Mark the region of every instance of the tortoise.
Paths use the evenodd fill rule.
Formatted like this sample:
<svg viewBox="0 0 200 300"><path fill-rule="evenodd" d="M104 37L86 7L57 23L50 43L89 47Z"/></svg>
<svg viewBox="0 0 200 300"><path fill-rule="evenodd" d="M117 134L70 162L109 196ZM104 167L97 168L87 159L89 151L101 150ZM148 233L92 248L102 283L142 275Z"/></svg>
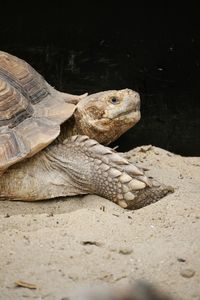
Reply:
<svg viewBox="0 0 200 300"><path fill-rule="evenodd" d="M140 195L142 190L151 186L150 180L146 177L143 170L133 165L119 153L107 146L140 120L140 97L138 93L130 89L104 91L89 95L87 93L79 96L65 93L58 91L47 83L44 78L25 61L0 50L0 179L0 199L31 201L85 194L96 194L104 197L116 203L125 208L131 203L137 202L136 198Z"/></svg>

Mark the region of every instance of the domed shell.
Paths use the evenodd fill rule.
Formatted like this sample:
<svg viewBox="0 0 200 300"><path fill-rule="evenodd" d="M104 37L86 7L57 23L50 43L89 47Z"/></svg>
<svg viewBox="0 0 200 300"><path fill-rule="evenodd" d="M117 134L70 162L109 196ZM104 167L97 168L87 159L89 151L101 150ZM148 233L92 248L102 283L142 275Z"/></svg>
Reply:
<svg viewBox="0 0 200 300"><path fill-rule="evenodd" d="M0 51L0 174L11 165L28 157L32 156L51 143L60 134L60 125L72 115L74 111L75 105L66 103L61 93L57 91L46 82L42 76L38 73L27 63L21 59L7 53Z"/></svg>

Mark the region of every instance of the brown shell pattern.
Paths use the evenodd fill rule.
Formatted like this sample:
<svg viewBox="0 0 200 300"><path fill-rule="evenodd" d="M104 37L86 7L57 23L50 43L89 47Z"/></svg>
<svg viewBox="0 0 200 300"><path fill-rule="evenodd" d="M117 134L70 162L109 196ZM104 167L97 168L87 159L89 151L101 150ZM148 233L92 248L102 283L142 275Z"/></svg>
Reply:
<svg viewBox="0 0 200 300"><path fill-rule="evenodd" d="M0 52L0 126L5 125L14 126L24 119L32 115L33 111L31 104L34 104L42 100L48 93L47 87L44 80L42 78L33 68L24 61L18 58L4 52Z"/></svg>
<svg viewBox="0 0 200 300"><path fill-rule="evenodd" d="M60 129L60 124L72 115L74 109L74 105L66 104L62 97L54 96L59 93L49 86L39 73L38 73L27 63L21 59L7 53L0 51L0 174L11 165L25 158L33 155L38 152L49 144L59 135Z"/></svg>

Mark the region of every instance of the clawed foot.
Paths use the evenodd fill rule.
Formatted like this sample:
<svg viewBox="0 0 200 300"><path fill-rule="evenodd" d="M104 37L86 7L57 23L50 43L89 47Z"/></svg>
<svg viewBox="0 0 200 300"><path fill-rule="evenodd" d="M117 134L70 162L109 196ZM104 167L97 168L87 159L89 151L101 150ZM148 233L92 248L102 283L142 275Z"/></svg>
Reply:
<svg viewBox="0 0 200 300"><path fill-rule="evenodd" d="M142 169L135 166L126 159L122 157L116 152L111 150L111 149L98 144L96 146L97 149L101 146L101 152L103 155L101 158L101 163L97 160L98 165L95 169L101 176L98 181L98 187L95 183L97 191L100 185L100 192L99 194L111 200L119 205L123 208L133 209L137 209L158 201L169 193L171 193L175 190L170 186L167 186L160 183L147 177ZM93 171L93 179L97 175Z"/></svg>

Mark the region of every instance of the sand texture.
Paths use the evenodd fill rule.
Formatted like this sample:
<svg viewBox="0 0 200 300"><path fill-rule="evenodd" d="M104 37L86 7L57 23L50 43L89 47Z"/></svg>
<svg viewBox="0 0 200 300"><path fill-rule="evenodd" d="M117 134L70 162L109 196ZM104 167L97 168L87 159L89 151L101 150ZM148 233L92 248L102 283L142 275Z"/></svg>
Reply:
<svg viewBox="0 0 200 300"><path fill-rule="evenodd" d="M200 300L200 157L183 157L149 145L137 148L127 153L134 163L149 169L146 173L163 183L174 187L176 191L155 203L135 211L123 209L108 200L92 195L31 203L3 201L0 202L0 299L38 299L57 300L66 299L71 291L84 284L102 284L106 283L117 286L122 286L137 279L145 279L153 283L158 287L178 300ZM16 286L16 280L21 280L35 285L36 286L20 287Z"/></svg>

